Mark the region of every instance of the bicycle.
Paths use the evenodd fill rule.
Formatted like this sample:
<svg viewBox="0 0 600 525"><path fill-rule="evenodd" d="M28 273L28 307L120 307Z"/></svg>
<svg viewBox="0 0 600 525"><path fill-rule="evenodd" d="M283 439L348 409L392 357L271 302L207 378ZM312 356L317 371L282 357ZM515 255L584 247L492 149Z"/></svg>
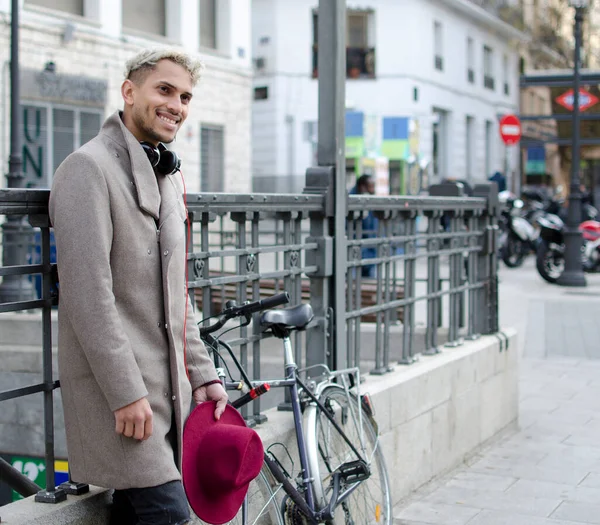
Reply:
<svg viewBox="0 0 600 525"><path fill-rule="evenodd" d="M386 466L379 440L377 427L369 395L360 393L360 373L357 367L332 372L326 365L317 365L300 371L294 361L290 336L293 330L304 330L313 318L312 307L308 304L282 309L271 309L289 302L289 295L285 292L263 300L238 305L233 301L228 301L214 324L201 326L208 320L199 322L200 334L213 356L220 377L228 390L247 391L231 403L236 409L272 388L288 388L294 422L294 430L300 466L299 474L295 477L284 468L282 461L270 447L265 450L263 472L253 483L241 509L232 522L242 524L295 524L338 523L361 525L373 523L388 525L392 522L391 496ZM251 381L230 346L211 334L221 329L231 319L242 318L240 327L249 325L253 318L263 329L283 342L285 379ZM221 349L225 349L241 376L241 380L228 379L222 364L227 368ZM300 375L318 371L320 380L303 381Z"/></svg>

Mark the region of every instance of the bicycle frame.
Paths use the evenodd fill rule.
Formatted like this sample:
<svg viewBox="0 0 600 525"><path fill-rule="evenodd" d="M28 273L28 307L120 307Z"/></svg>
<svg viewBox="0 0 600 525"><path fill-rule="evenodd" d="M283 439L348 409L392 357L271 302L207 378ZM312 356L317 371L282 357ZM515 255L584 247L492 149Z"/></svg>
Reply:
<svg viewBox="0 0 600 525"><path fill-rule="evenodd" d="M310 398L310 402L316 404L356 455L357 460L367 464L364 460L364 448L361 454L350 441L328 410L318 399L319 395L325 387L334 384L333 379L340 377L345 391L350 396L346 376L356 375L355 387L357 391L359 427L361 431L361 444L362 442L362 412L360 408L360 394L358 390L361 375L357 367L332 372L324 365L318 365L309 368L322 367L327 373L327 379L318 385L314 394L298 376L298 368L294 360L290 336L281 337L284 348L284 360L285 380L252 381L235 356L231 347L207 333L203 338L212 346L219 345L226 349L245 382L250 386L264 383L274 388L289 388L290 400L294 421L294 427L300 462L301 490L297 489L279 465L265 452L264 461L275 479L283 486L284 491L310 521L317 523L333 519L335 509L356 490L362 481L357 481L340 494L339 477L334 476L334 485L331 497L323 509L317 509L314 497L314 479L311 474L311 467L309 463L303 423L302 411L299 396L300 390ZM235 389L239 383L225 382L225 386ZM215 364L218 368L220 357L215 353Z"/></svg>

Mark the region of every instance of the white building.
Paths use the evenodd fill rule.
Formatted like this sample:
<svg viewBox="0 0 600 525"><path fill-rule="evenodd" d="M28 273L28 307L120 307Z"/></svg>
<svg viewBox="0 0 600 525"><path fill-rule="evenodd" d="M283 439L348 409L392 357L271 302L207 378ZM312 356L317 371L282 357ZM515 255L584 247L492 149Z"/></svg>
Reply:
<svg viewBox="0 0 600 525"><path fill-rule="evenodd" d="M207 67L196 89L189 116L172 148L182 157L188 191L217 191L248 192L251 187L250 172L251 90L251 0L20 0L20 33L21 98L24 127L22 135L24 167L29 187L49 187L55 168L70 152L95 135L106 117L123 106L120 90L126 60L142 48L162 45L179 46L203 59ZM0 0L0 60L1 64L0 117L0 172L6 173L10 146L10 83L9 70L10 48L10 0Z"/></svg>
<svg viewBox="0 0 600 525"><path fill-rule="evenodd" d="M357 173L374 171L383 177L382 192L390 186L392 193L416 193L421 187L448 177L473 181L484 180L497 170L511 174L518 169L518 154L515 146L506 150L500 136L498 123L500 115L518 112L519 92L518 83L519 43L528 39L525 35L467 0L348 0L347 7L346 155L349 186ZM255 71L253 117L253 165L254 187L257 191L294 191L303 188L305 169L314 163L318 98L316 49L317 0L254 0L252 6L252 34ZM389 168L389 183L385 180L386 164Z"/></svg>

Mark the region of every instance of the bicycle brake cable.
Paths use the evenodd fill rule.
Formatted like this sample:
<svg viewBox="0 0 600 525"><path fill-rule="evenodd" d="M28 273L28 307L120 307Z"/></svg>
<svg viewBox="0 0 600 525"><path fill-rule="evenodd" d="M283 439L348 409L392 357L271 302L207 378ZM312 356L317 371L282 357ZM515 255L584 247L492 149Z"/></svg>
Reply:
<svg viewBox="0 0 600 525"><path fill-rule="evenodd" d="M216 353L220 360L220 363L223 365L227 372L228 376L232 381L236 381L233 377L231 373L230 369L227 363L223 358L223 356L219 350L217 350L213 345L212 350L215 354Z"/></svg>

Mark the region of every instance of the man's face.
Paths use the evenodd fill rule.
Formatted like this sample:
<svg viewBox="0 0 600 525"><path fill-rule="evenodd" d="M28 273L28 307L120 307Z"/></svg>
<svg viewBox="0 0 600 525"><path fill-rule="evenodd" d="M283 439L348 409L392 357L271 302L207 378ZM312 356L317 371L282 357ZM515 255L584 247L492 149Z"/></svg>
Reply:
<svg viewBox="0 0 600 525"><path fill-rule="evenodd" d="M189 72L181 66L167 59L158 62L154 70L150 71L144 79L137 84L131 80L126 80L123 86L123 95L125 103L131 117L131 131L138 140L149 142L156 145L160 142L168 143L172 142L181 126L187 117L192 96L192 81Z"/></svg>
<svg viewBox="0 0 600 525"><path fill-rule="evenodd" d="M359 193L364 194L369 194L374 195L375 193L375 181L371 178L369 178L363 183L359 189Z"/></svg>

